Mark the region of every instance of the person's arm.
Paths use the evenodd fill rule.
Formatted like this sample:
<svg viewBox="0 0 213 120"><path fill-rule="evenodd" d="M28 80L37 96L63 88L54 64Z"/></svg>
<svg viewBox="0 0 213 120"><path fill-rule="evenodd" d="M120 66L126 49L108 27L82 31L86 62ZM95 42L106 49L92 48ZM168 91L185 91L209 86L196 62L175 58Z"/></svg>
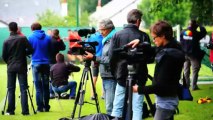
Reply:
<svg viewBox="0 0 213 120"><path fill-rule="evenodd" d="M87 60L91 60L99 62L100 61L100 57L98 57L91 53L87 51L84 52L87 53L83 55L83 59Z"/></svg>
<svg viewBox="0 0 213 120"><path fill-rule="evenodd" d="M200 31L199 33L198 31L198 39L200 40L204 37L206 36L207 32L205 28L206 27L200 26L199 25Z"/></svg>
<svg viewBox="0 0 213 120"><path fill-rule="evenodd" d="M26 56L27 56L33 53L33 49L31 45L25 36L26 49Z"/></svg>
<svg viewBox="0 0 213 120"><path fill-rule="evenodd" d="M7 44L8 43L4 42L2 54L2 57L6 64L8 60L8 53L6 52L8 52L7 48Z"/></svg>
<svg viewBox="0 0 213 120"><path fill-rule="evenodd" d="M69 72L79 72L80 71L80 67L77 66L71 63L67 63L67 65Z"/></svg>

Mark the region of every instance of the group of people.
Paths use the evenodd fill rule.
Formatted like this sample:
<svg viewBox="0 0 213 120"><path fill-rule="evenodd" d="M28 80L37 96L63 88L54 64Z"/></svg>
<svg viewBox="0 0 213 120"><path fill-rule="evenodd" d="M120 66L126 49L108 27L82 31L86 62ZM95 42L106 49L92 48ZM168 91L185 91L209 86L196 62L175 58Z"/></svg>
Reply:
<svg viewBox="0 0 213 120"><path fill-rule="evenodd" d="M115 53L116 49L126 46L130 49L136 48L144 43L148 44L148 49L152 49L153 53L144 53L144 58L145 58L151 54L155 57L156 64L152 84L146 87L146 82L148 78L148 67L147 69L148 59L143 59L132 63L136 66L134 69L136 71L133 77L134 81L132 97L132 110L133 114L131 119L136 120L142 120L143 109L144 94L156 94L156 110L154 118L156 120L174 120L174 114L179 102L178 95L178 88L181 77L182 70L184 67L184 74L188 87L190 86L190 65L192 65L193 75L192 90L196 90L199 89L197 85L198 73L200 69L203 53L199 45L199 40L205 36L206 32L205 28L197 24L195 20L191 20L189 27L181 33L181 39L179 43L173 36L172 26L166 21L159 21L153 24L150 29L150 35L156 47L151 47L151 43L149 35L139 29L143 15L141 11L137 9L133 9L128 13L127 18L128 23L121 31L116 31L112 20L108 19L104 19L99 22L98 28L99 32L102 36L101 40L102 47L100 50L100 54L93 54L88 51L83 55L83 59L93 61L94 65L93 75L95 81L98 73L97 69L99 68L102 81L105 102L106 112L108 114L119 120L125 117L123 113L125 100L128 72L128 68L129 60L119 54ZM10 37L5 41L3 51L3 58L8 66L8 79L9 105L7 111L10 114L14 114L15 106L14 108L15 82L16 74L18 74L21 89L22 105L22 114L25 115L29 114L26 91L27 87L27 65L26 56L32 54L32 69L34 82L36 90L36 94L37 112L49 111L50 107L49 102L49 76L51 79L52 87L54 92L61 92L65 91L72 86L72 88L76 88L76 82L68 83L68 77L71 72L78 72L80 68L64 61L64 56L58 51L65 49L62 43L60 48L53 52L51 47L54 43L51 38L44 33L39 23L34 23L31 27L33 33L28 39L25 37L17 34L17 24L13 22L8 25L11 32ZM51 53L56 57L51 63L48 57ZM61 41L57 34L54 38L57 42ZM75 92L70 92L70 99L75 96ZM197 29L198 25L200 30L198 33ZM55 34L59 33L56 29ZM19 71L21 67L23 70Z"/></svg>
<svg viewBox="0 0 213 120"><path fill-rule="evenodd" d="M16 81L16 77L18 77L21 93L22 115L29 115L28 100L27 91L28 87L27 74L28 71L27 66L27 56L31 55L31 65L32 69L33 81L36 91L36 96L37 112L49 112L50 109L49 100L51 94L50 93L59 95L63 92L70 90L69 99L75 99L75 97L77 82L73 81L68 82L68 78L71 72L79 72L81 68L69 62L65 62L63 54L58 52L65 49L65 45L59 35L59 30L55 29L51 31L51 35L47 35L42 29L41 23L36 22L31 25L32 34L27 38L22 34L18 33L18 26L16 22L9 23L10 37L4 42L3 49L2 58L7 64L8 68L7 72L8 78L8 82L7 86L8 90L8 107L6 111L6 115L15 115L15 97Z"/></svg>

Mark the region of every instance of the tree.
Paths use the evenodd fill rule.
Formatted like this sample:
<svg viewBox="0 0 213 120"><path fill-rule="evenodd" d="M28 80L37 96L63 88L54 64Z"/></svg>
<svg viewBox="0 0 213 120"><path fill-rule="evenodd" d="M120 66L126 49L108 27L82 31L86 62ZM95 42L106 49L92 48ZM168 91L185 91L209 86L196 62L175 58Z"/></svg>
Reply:
<svg viewBox="0 0 213 120"><path fill-rule="evenodd" d="M175 3L175 6L173 5L174 3L168 2L169 0L165 1L167 0L163 1L157 0L157 3L156 0L143 0L139 6L139 10L140 8L142 10L144 14L143 19L145 22L145 27L148 27L153 23L159 20L165 20L169 22L173 25L175 25L179 24L182 26L186 25L187 22L189 18L190 12L191 3L188 2L184 3L183 2L176 5ZM165 2L166 3L161 3L161 2Z"/></svg>
<svg viewBox="0 0 213 120"><path fill-rule="evenodd" d="M154 0L156 1L152 1L153 6L152 4L150 11L151 13L155 13L172 6L175 7L177 7L182 4L182 5L186 4L190 4L190 15L189 13L188 19L197 19L202 25L202 23L206 25L212 25L213 23L213 16L212 12L213 8L212 3L213 5L212 0ZM187 9L182 9L182 11L189 10ZM172 11L175 12L176 14L176 11ZM143 2L145 0L141 1Z"/></svg>
<svg viewBox="0 0 213 120"><path fill-rule="evenodd" d="M70 26L73 24L66 21L68 21L68 20L64 18L59 15L58 15L52 11L48 9L43 13L41 14L37 14L37 18L38 22L40 22L42 25L43 26L47 27L50 26L54 27L57 26L65 27Z"/></svg>

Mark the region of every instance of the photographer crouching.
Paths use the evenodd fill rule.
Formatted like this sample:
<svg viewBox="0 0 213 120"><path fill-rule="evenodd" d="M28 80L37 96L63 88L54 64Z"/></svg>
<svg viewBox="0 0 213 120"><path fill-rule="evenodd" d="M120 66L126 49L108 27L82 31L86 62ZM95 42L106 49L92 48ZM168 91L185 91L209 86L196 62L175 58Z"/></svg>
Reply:
<svg viewBox="0 0 213 120"><path fill-rule="evenodd" d="M111 72L109 65L109 58L108 53L111 40L112 36L116 33L114 25L112 21L108 19L103 19L99 24L99 30L102 35L104 38L102 41L103 46L102 50L102 54L100 57L96 56L91 53L87 51L84 51L87 53L82 58L92 60L100 62L100 71L101 77L103 81L103 84L105 103L107 114L109 114L110 115L112 111L113 105L114 96L117 81L116 83L116 81L112 75Z"/></svg>
<svg viewBox="0 0 213 120"><path fill-rule="evenodd" d="M76 81L72 81L68 82L68 79L71 72L78 72L80 71L80 67L74 65L70 63L64 62L64 55L60 53L59 52L56 56L56 59L57 63L53 65L50 69L50 76L52 81L51 85L54 92L58 94L60 98L60 95L61 93L66 92L69 90L70 90L69 99L75 99L75 96L77 83Z"/></svg>

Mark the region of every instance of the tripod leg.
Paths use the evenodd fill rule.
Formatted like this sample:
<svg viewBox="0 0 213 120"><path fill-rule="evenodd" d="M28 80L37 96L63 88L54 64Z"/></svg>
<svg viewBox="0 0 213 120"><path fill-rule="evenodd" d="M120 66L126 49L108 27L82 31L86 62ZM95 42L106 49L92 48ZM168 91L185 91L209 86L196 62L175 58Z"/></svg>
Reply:
<svg viewBox="0 0 213 120"><path fill-rule="evenodd" d="M98 98L96 90L94 86L92 75L91 70L91 68L87 68L89 69L89 73L92 86L93 92L95 99L96 107L97 109L97 113L100 113L100 106L99 105Z"/></svg>
<svg viewBox="0 0 213 120"><path fill-rule="evenodd" d="M4 106L2 111L2 115L4 115L5 110L6 106L6 104L8 96L8 90L7 88L6 98L5 99Z"/></svg>
<svg viewBox="0 0 213 120"><path fill-rule="evenodd" d="M31 103L31 105L33 109L34 114L36 114L36 113L33 103L29 90L29 86L28 85L27 92L28 93Z"/></svg>
<svg viewBox="0 0 213 120"><path fill-rule="evenodd" d="M149 105L152 116L156 115L155 114L155 110L153 106L152 102L148 94L145 94L146 99L148 104Z"/></svg>
<svg viewBox="0 0 213 120"><path fill-rule="evenodd" d="M33 98L34 86L34 80L33 82L32 93L32 98Z"/></svg>
<svg viewBox="0 0 213 120"><path fill-rule="evenodd" d="M85 76L86 72L84 68L81 79L78 90L77 95L76 97L74 106L73 111L71 115L71 119L73 119L74 118L77 105L79 102L80 95L83 87Z"/></svg>

